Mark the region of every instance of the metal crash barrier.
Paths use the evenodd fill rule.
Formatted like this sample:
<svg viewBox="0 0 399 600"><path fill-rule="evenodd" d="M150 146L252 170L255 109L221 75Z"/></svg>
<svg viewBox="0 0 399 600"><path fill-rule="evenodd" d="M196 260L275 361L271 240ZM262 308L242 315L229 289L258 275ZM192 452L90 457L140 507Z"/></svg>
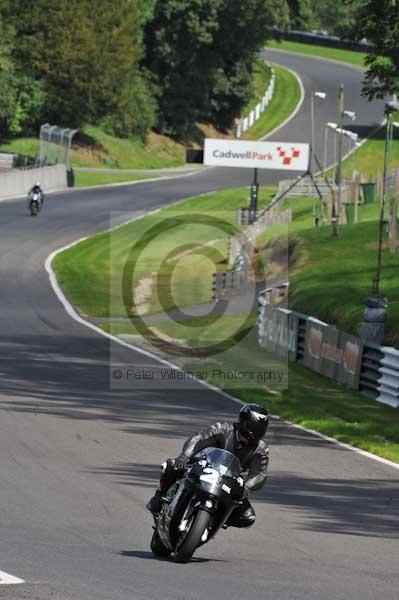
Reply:
<svg viewBox="0 0 399 600"><path fill-rule="evenodd" d="M271 290L266 288L258 297L258 344L268 351L286 357L293 362L298 362L312 370L352 389L357 390L374 400L399 409L399 350L392 347L364 344L359 337L349 334L310 316L276 306L269 301Z"/></svg>

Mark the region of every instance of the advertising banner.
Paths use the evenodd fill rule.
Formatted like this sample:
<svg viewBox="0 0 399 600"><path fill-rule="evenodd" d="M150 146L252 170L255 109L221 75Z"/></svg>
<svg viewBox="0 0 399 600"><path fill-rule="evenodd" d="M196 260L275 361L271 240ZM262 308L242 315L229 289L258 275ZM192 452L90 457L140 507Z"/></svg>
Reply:
<svg viewBox="0 0 399 600"><path fill-rule="evenodd" d="M282 142L269 142L243 141L206 138L204 146L204 164L213 166L237 167L295 171L307 172L309 163L309 144Z"/></svg>
<svg viewBox="0 0 399 600"><path fill-rule="evenodd" d="M304 365L307 367L316 372L321 373L322 350L323 340L323 331L326 325L319 323L311 318L307 320L306 331Z"/></svg>
<svg viewBox="0 0 399 600"><path fill-rule="evenodd" d="M288 343L288 358L290 362L294 362L297 360L298 344L299 317L295 314L291 312L289 316L289 326L288 336L289 334Z"/></svg>
<svg viewBox="0 0 399 600"><path fill-rule="evenodd" d="M332 326L324 325L309 319L307 324L304 365L312 370L337 381L353 389L358 389L363 349L362 341L356 337L338 330Z"/></svg>
<svg viewBox="0 0 399 600"><path fill-rule="evenodd" d="M321 359L319 364L320 368L319 372L327 377L338 381L338 372L342 357L342 353L340 347L340 331L333 326L325 326L323 330L323 336L321 352Z"/></svg>
<svg viewBox="0 0 399 600"><path fill-rule="evenodd" d="M296 361L297 344L298 318L292 315L292 311L282 308L278 308L267 302L264 308L264 329L261 335L261 345L269 352L274 353L284 358L292 361Z"/></svg>
<svg viewBox="0 0 399 600"><path fill-rule="evenodd" d="M359 389L359 384L363 350L363 344L360 338L343 332L340 332L340 345L342 349L342 359L338 371L338 381L343 384L353 389Z"/></svg>

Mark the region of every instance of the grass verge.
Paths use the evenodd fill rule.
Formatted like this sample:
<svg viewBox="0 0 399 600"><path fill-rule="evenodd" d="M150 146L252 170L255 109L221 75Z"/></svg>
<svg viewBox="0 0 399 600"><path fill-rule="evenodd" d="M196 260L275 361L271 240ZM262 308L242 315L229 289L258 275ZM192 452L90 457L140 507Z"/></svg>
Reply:
<svg viewBox="0 0 399 600"><path fill-rule="evenodd" d="M360 148L344 161L343 166L343 171L344 177L351 178L353 171L358 171L364 177L371 180L383 174L384 162L384 153L386 133L386 126L383 126L374 133ZM388 171L393 170L399 167L399 129L393 126L393 136L388 167ZM399 113L395 113L392 120L395 122L399 121Z"/></svg>
<svg viewBox="0 0 399 600"><path fill-rule="evenodd" d="M291 275L290 306L294 309L311 314L348 332L358 335L364 309L363 301L372 289L372 280L376 270L377 254L378 225L376 215L377 205L360 207L360 219L369 218L370 220L354 224L349 224L341 227L339 237L334 240L330 227L322 227L315 231L310 227L297 233L299 259ZM388 317L385 328L385 343L395 345L399 344L399 325L397 317L399 309L398 269L399 265L398 255L391 253L385 243L382 256L381 289L389 301ZM310 215L311 202L300 201L302 209L306 208Z"/></svg>
<svg viewBox="0 0 399 600"><path fill-rule="evenodd" d="M295 364L289 365L289 385L284 389L272 380L261 382L223 381L218 373L237 369L251 371L283 372L288 366L278 358L267 353L257 345L254 321L242 323L240 315L226 315L210 326L192 328L190 321L177 323L155 316L150 326L156 339L175 340L189 348L201 342L206 345L243 331L247 336L222 354L198 360L182 356L175 359L188 371L204 371L208 381L246 401L259 402L281 417L399 463L399 411L369 400ZM114 320L121 315L121 302L116 298L110 300L109 275L109 250L112 245L117 264L122 270L128 250L145 229L176 216L176 207L171 207L107 234L98 235L58 255L53 263L58 279L69 297L83 313L109 317L102 325L103 329L134 344L162 355L162 347L152 345L151 337L143 337L129 319ZM333 242L328 228L311 229L311 201L294 199L294 220L291 235L300 237L302 246L297 248L296 290L299 298L301 285L308 294L307 302L323 301L329 295L333 296L338 315L347 311L346 302L352 300L349 293L345 295L342 286L353 278L353 273L346 268L347 251L360 256L362 249L356 250L357 242L368 243L373 239L370 230L360 235L363 225L357 225L358 230L348 228L339 240ZM174 278L174 293L179 305L183 302L197 303L200 294L204 300L209 297L209 274L201 262L193 263L194 257L180 254L187 241L204 244L215 239L208 231L190 226L174 235L174 246L178 245L182 272ZM188 200L178 205L180 214L201 213L209 215L230 203L230 215L225 215L226 220L234 220L234 208L241 204L246 195L246 190L230 190ZM161 244L153 246L151 252L144 260L140 274L140 280L151 278L160 258L164 258L173 243L163 240ZM363 216L372 220L364 226L374 226L372 209L365 207L366 212ZM152 309L156 307L152 292L145 299ZM226 240L219 239L221 252ZM265 202L271 191L263 196ZM323 279L317 283L321 274ZM198 286L193 294L194 285Z"/></svg>
<svg viewBox="0 0 399 600"><path fill-rule="evenodd" d="M266 135L287 119L292 114L300 100L301 92L297 78L289 71L278 66L274 66L276 77L275 91L273 97L268 106L251 128L248 129L242 137L244 139L258 139Z"/></svg>
<svg viewBox="0 0 399 600"><path fill-rule="evenodd" d="M366 53L351 51L350 50L338 49L297 42L287 41L282 41L280 42L273 40L267 42L267 47L282 50L319 57L364 67L364 60L366 56Z"/></svg>
<svg viewBox="0 0 399 600"><path fill-rule="evenodd" d="M97 186L109 184L143 180L150 178L150 176L134 175L130 174L114 173L83 172L75 171L75 187Z"/></svg>
<svg viewBox="0 0 399 600"><path fill-rule="evenodd" d="M97 235L57 256L53 263L57 276L73 303L80 307L84 314L96 317L113 316L126 316L126 310L119 293L122 270L131 249L137 241L150 234L152 228L159 227L159 233L149 249L144 249L136 266L134 282L138 287L136 309L151 313L162 311L157 294L156 275L165 260L164 271L170 273L173 293L179 306L187 306L209 301L212 293L211 286L215 261L224 269L228 237L227 232L217 227L198 224L193 226L192 215L201 215L205 222L212 217L234 227L236 208L247 205L248 189L243 188L204 195L164 209L158 213L146 216L114 231ZM260 207L271 201L275 192L274 188L261 188L259 199ZM209 260L195 252L195 244L207 244ZM188 244L194 245L191 249Z"/></svg>

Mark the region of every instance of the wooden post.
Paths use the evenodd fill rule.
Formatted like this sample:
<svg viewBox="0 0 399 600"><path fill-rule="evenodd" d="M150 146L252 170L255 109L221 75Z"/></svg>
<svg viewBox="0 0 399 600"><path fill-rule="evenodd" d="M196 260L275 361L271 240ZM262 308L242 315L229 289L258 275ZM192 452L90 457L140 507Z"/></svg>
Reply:
<svg viewBox="0 0 399 600"><path fill-rule="evenodd" d="M380 174L379 173L376 184L378 200L380 209L381 211L381 207L383 198L383 180Z"/></svg>
<svg viewBox="0 0 399 600"><path fill-rule="evenodd" d="M360 174L356 173L354 184L353 186L354 190L354 223L358 223L359 221L359 213L360 191Z"/></svg>
<svg viewBox="0 0 399 600"><path fill-rule="evenodd" d="M395 181L394 190L390 200L389 228L389 245L391 254L396 252L398 234L398 222L397 209L398 205L399 185L399 169L395 173Z"/></svg>

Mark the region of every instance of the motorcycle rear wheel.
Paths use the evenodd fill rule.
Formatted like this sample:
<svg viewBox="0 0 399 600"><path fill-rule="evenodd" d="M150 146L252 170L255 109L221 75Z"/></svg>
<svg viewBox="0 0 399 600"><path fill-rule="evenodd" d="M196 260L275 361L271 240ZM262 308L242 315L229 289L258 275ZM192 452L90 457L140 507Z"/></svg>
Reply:
<svg viewBox="0 0 399 600"><path fill-rule="evenodd" d="M163 543L158 534L157 530L154 530L154 532L151 541L151 550L153 554L157 557L168 557L171 553L171 552Z"/></svg>
<svg viewBox="0 0 399 600"><path fill-rule="evenodd" d="M189 530L183 542L174 555L174 561L180 563L185 563L189 562L198 546L200 545L202 537L209 524L211 516L208 512L200 509L196 515Z"/></svg>

